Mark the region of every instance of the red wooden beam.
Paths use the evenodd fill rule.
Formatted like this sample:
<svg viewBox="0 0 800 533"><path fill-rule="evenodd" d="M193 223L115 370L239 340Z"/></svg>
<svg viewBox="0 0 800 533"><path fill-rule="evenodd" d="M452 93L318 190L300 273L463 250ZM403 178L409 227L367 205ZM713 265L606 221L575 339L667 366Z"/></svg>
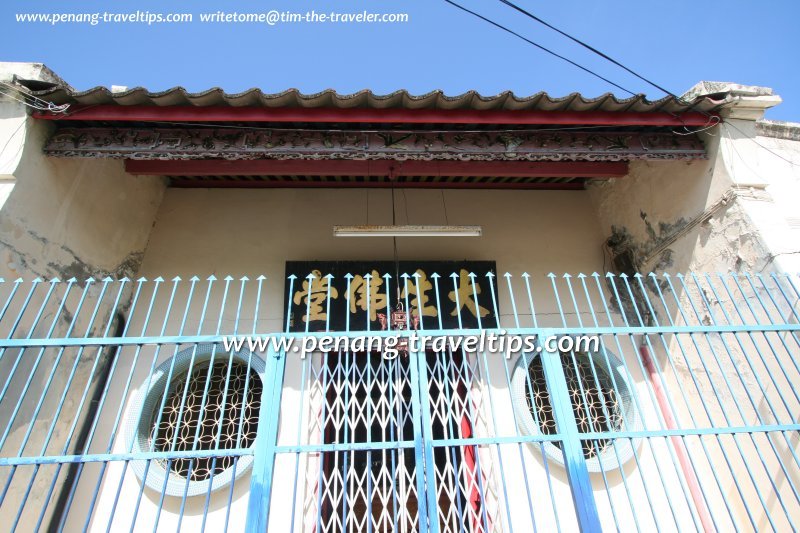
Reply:
<svg viewBox="0 0 800 533"><path fill-rule="evenodd" d="M403 181L395 182L390 181L374 182L357 182L274 180L223 180L172 178L171 187L184 188L361 188L456 189L473 189L477 190L492 189L537 190L585 190L585 183L581 181L558 183L507 183L455 182L407 182Z"/></svg>
<svg viewBox="0 0 800 533"><path fill-rule="evenodd" d="M266 175L289 176L293 175L308 176L441 176L449 177L470 176L617 178L628 174L628 162L535 162L513 161L410 161L376 160L359 161L345 160L227 160L211 159L207 160L125 160L125 168L128 173L142 175L191 176L255 176Z"/></svg>
<svg viewBox="0 0 800 533"><path fill-rule="evenodd" d="M203 107L181 106L151 106L89 105L71 107L68 115L36 111L33 116L41 119L63 121L124 121L147 122L309 122L332 123L388 123L491 124L554 125L654 126L706 126L709 122L709 116L698 112L689 112L679 115L662 112L555 111L465 110L420 109L310 108L268 108L212 106Z"/></svg>

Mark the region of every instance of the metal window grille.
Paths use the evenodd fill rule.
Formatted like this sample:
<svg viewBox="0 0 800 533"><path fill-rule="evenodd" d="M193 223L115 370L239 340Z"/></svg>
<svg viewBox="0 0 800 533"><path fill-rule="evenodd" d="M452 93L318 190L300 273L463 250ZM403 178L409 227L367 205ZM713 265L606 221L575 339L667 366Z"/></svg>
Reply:
<svg viewBox="0 0 800 533"><path fill-rule="evenodd" d="M212 366L210 361L196 365L189 375L184 375L171 384L165 407L161 414L155 413L151 416L153 428L151 435L152 447L156 452L226 449L236 449L238 439L240 446L248 449L255 440L262 388L260 380L255 372L248 367L246 363L236 361L228 368L227 361L217 361ZM159 460L163 467L184 478L196 481L208 480L213 473L220 474L232 466L233 457L198 458L192 465L190 459ZM252 385L245 395L244 385L248 378ZM219 426L223 430L218 434Z"/></svg>
<svg viewBox="0 0 800 533"><path fill-rule="evenodd" d="M606 371L593 365L585 353L574 353L574 362L570 353L561 353L561 359L572 408L580 433L620 431L624 426L622 398ZM541 359L536 357L528 365L530 388L525 394L527 405L542 432L549 435L558 433L552 404ZM593 441L587 440L583 441L583 453L588 460L604 453L612 444L611 439ZM555 443L559 448L561 443Z"/></svg>

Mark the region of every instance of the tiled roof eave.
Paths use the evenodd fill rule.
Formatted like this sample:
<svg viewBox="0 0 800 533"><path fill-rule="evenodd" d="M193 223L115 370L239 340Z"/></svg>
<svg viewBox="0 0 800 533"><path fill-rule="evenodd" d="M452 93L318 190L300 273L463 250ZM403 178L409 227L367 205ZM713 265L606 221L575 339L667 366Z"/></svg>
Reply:
<svg viewBox="0 0 800 533"><path fill-rule="evenodd" d="M683 113L689 111L714 112L722 102L702 97L688 104L670 96L652 102L643 94L620 99L608 92L592 99L575 92L562 97L553 97L543 92L521 97L508 91L492 96L485 96L473 91L450 97L439 90L416 96L402 89L382 96L366 89L352 94L340 94L330 89L312 94L304 94L294 88L278 93L265 93L258 89L252 89L239 93L226 93L220 87L193 93L182 87L176 87L163 91L153 92L141 87L115 92L101 86L84 91L77 91L68 87L58 86L30 94L56 104L89 105L151 106L197 106L265 107L330 108L474 110L501 111L583 111Z"/></svg>

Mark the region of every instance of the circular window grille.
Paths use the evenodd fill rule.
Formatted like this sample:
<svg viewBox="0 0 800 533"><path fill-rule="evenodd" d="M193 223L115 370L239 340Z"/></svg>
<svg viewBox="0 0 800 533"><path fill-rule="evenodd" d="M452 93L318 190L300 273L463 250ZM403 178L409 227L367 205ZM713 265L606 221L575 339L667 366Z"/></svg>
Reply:
<svg viewBox="0 0 800 533"><path fill-rule="evenodd" d="M574 353L561 353L561 361L571 401L571 406L580 432L612 432L624 430L626 425L632 430L639 429L639 417L631 402L631 393L620 361L611 353ZM541 357L523 354L518 362L514 372L514 407L523 430L528 435L544 434L549 435L558 433ZM618 467L626 462L633 455L633 445L629 439L618 439L615 446L611 439L581 441L589 472L595 472ZM560 441L543 442L545 452L551 460L563 464Z"/></svg>
<svg viewBox="0 0 800 533"><path fill-rule="evenodd" d="M247 448L252 447L256 435L263 384L261 379L264 369L264 361L245 350L231 354L210 343L182 351L156 369L147 390L141 389L136 402L131 428L134 453ZM252 456L244 455L237 460L233 457L176 458L169 460L153 460L148 468L146 461L134 461L133 468L139 478L159 493L166 489L166 494L176 496L204 494L225 486L245 472L252 465Z"/></svg>

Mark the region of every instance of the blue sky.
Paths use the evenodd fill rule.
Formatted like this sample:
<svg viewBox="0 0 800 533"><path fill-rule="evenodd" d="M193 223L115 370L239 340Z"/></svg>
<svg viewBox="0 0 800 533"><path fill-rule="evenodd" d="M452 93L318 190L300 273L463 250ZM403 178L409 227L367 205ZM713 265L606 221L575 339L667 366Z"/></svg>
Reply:
<svg viewBox="0 0 800 533"><path fill-rule="evenodd" d="M169 0L158 1L108 0L5 0L0 7L0 60L44 62L79 90L99 85L143 86L157 91L181 84L194 92L218 85L233 93L255 86L271 93L293 87L309 93L331 87L344 94L368 87L381 94L402 88L421 94L437 88L454 95L473 88L486 95L510 89L522 96L544 90L557 97L576 91L592 97L609 91L624 97L623 92L439 0ZM679 95L699 80L731 81L772 87L785 101L767 114L768 119L800 121L800 97L796 32L800 3L789 0L758 2L735 0L715 4L680 0L670 2L561 0L557 2L518 0L519 4L549 22L578 37ZM138 9L162 12L202 12L255 12L272 10L409 13L410 22L396 25L338 24L225 24L143 25L21 24L14 19L18 12L125 12ZM460 2L634 91L659 99L664 94L494 0L457 0Z"/></svg>

